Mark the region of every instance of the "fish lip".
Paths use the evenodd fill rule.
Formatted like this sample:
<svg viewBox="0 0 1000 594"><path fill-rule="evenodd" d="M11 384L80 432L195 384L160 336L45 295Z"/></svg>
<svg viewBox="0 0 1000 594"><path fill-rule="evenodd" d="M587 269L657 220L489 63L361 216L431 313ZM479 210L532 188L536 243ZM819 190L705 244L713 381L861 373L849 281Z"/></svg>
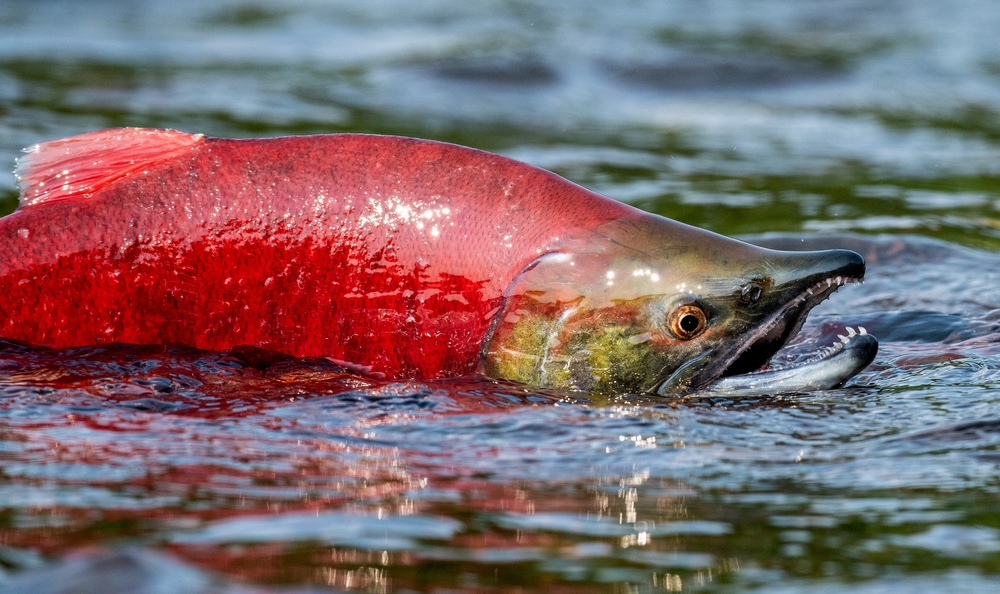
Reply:
<svg viewBox="0 0 1000 594"><path fill-rule="evenodd" d="M863 282L863 276L840 276L825 278L806 288L775 311L767 321L756 328L733 348L727 352L719 354L710 351L702 355L717 354L715 361L694 374L683 393L687 394L698 391L723 376L728 369L745 353L755 347L757 343L779 324L789 312L800 306L805 305L792 323L792 327L782 343L775 352L790 341L797 335L805 321L809 312L845 284L859 284ZM658 385L655 391L662 394L664 389L676 376L679 369L669 376ZM759 371L767 362L762 365L748 373Z"/></svg>
<svg viewBox="0 0 1000 594"><path fill-rule="evenodd" d="M838 341L820 349L806 360L784 365L769 365L765 368L743 374L719 378L690 397L732 397L757 396L809 392L816 390L832 389L841 386L871 364L878 352L878 340L859 325L857 330L847 325L846 335L838 335Z"/></svg>

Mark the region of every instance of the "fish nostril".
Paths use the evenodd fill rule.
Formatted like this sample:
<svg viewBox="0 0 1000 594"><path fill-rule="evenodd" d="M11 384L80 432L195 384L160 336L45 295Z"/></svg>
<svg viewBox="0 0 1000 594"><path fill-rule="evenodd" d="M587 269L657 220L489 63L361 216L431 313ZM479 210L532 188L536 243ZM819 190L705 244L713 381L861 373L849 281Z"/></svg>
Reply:
<svg viewBox="0 0 1000 594"><path fill-rule="evenodd" d="M740 298L740 302L744 304L749 304L757 302L760 298L762 294L762 288L756 284L752 283L744 286L741 291Z"/></svg>

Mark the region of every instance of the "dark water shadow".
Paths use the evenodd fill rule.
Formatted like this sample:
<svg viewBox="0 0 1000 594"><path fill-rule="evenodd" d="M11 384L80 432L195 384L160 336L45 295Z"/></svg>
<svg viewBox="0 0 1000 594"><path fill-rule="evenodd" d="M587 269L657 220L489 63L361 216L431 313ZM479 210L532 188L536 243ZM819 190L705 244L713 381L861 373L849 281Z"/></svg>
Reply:
<svg viewBox="0 0 1000 594"><path fill-rule="evenodd" d="M526 87L547 86L557 83L559 79L558 72L546 62L537 58L514 58L484 57L479 58L444 59L426 65L421 68L432 77L451 81L505 86Z"/></svg>
<svg viewBox="0 0 1000 594"><path fill-rule="evenodd" d="M796 84L813 83L842 76L842 72L819 61L793 60L775 56L757 55L733 55L698 53L689 53L664 61L632 64L604 64L604 70L618 81L635 86L663 91L678 92L748 90L772 88Z"/></svg>

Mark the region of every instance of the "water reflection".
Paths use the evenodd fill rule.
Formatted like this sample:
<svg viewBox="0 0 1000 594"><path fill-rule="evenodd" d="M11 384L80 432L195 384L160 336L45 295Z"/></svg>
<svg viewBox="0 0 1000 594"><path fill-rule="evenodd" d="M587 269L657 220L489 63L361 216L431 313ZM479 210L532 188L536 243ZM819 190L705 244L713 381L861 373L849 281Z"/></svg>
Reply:
<svg viewBox="0 0 1000 594"><path fill-rule="evenodd" d="M996 592L998 585L996 393L1000 386L997 276L1000 80L996 50L1000 11L984 2L714 2L310 2L208 4L191 0L139 3L0 0L0 162L11 164L23 146L112 125L163 126L227 137L358 131L436 138L499 151L558 172L597 191L692 224L729 234L790 232L759 239L784 248L848 247L864 253L870 265L867 284L824 303L786 357L794 359L841 330L847 315L884 339L876 364L845 389L773 399L601 402L473 378L456 383L389 383L357 377L328 361L272 360L251 354L126 347L55 353L0 345L0 589L36 593L90 583L140 567L152 592L173 584L226 591L327 585L351 591L503 590L851 592ZM16 201L13 177L0 178L0 197L7 212ZM843 232L919 234L937 239L844 237ZM126 545L132 552L83 558L90 547ZM428 539L407 531L428 524Z"/></svg>

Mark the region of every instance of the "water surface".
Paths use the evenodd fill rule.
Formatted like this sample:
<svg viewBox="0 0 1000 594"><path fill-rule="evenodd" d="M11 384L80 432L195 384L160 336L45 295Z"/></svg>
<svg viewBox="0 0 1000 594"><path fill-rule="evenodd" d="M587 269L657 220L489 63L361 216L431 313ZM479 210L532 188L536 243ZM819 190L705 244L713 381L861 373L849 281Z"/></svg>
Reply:
<svg viewBox="0 0 1000 594"><path fill-rule="evenodd" d="M212 353L169 347L124 346L53 351L0 342L0 585L38 593L113 575L135 580L149 591L276 591L328 588L365 592L442 591L994 592L1000 584L1000 253L1000 4L972 1L599 2L595 1L353 2L290 0L259 2L0 0L0 159L10 170L22 146L108 126L160 126L232 137L359 131L435 138L491 150L550 169L601 193L685 222L781 248L849 247L865 254L870 267L865 285L843 289L815 311L787 357L832 341L848 326L865 326L882 344L875 364L840 390L756 399L663 401L534 391L481 378L425 382L388 382L353 377L322 360L297 360L251 351ZM17 203L13 177L0 177L0 198L7 212Z"/></svg>

